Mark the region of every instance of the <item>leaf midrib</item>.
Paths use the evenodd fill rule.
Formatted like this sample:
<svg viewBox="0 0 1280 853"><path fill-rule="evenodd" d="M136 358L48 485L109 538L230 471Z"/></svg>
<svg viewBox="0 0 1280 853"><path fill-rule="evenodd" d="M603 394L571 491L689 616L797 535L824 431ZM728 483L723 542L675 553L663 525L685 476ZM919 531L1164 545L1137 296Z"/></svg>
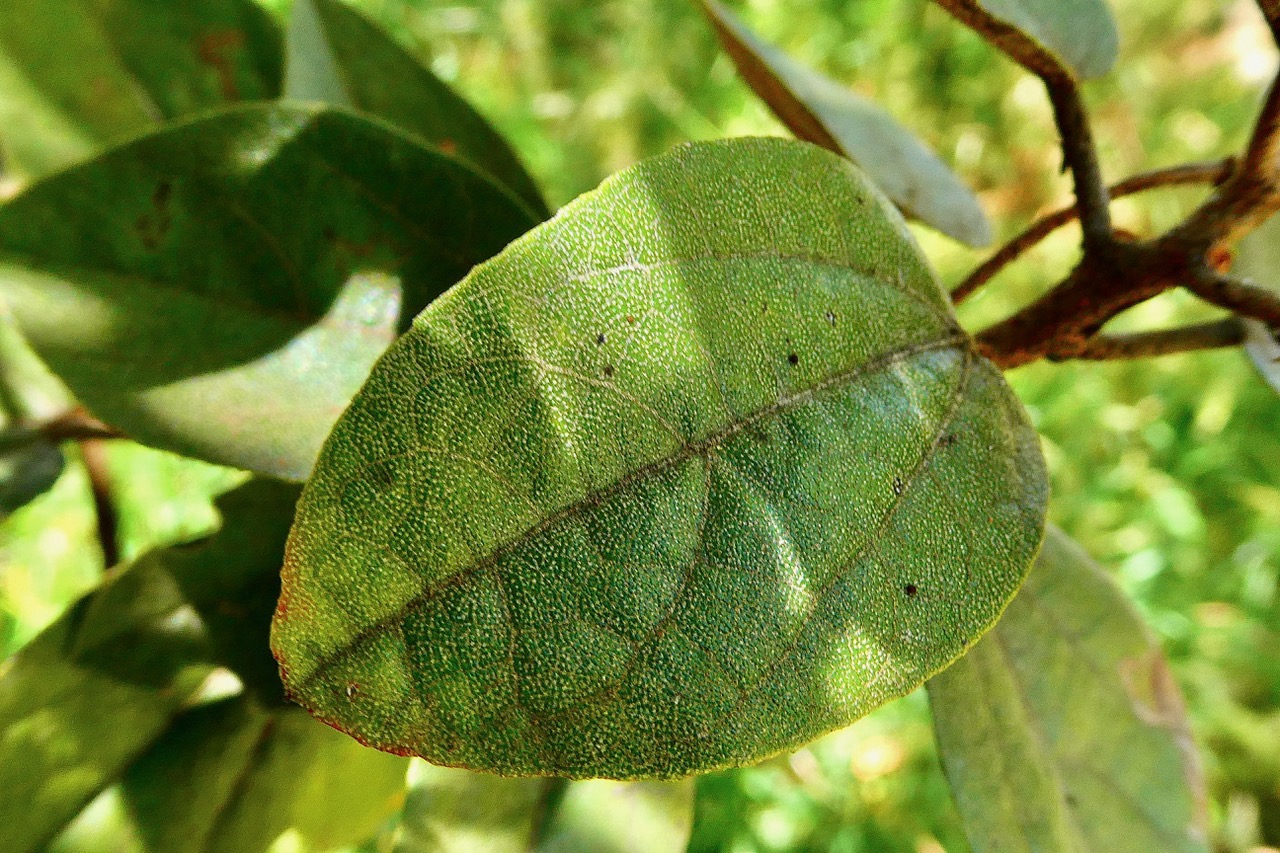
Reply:
<svg viewBox="0 0 1280 853"><path fill-rule="evenodd" d="M440 593L494 567L501 560L537 536L556 525L600 504L641 480L658 475L694 458L706 455L740 433L765 420L810 402L816 395L836 387L849 384L918 355L949 349L972 352L972 341L964 332L956 332L945 337L903 347L829 376L743 418L732 421L722 429L697 442L689 442L662 458L646 464L609 485L586 493L583 497L548 516L508 542L495 548L488 555L433 585L425 584L422 590L408 599L394 612L369 624L332 652L307 674L295 678L286 686L287 694L297 695L332 666L339 663L369 640L402 621L417 608Z"/></svg>

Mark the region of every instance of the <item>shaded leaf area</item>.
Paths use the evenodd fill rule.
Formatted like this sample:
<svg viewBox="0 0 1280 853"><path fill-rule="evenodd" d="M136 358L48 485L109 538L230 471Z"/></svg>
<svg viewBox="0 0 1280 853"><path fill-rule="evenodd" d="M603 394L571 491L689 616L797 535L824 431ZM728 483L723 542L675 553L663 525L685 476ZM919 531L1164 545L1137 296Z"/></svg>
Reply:
<svg viewBox="0 0 1280 853"><path fill-rule="evenodd" d="M552 779L512 779L419 763L414 764L408 796L394 846L396 853L568 853L588 850L597 853L682 853L688 844L693 816L694 785L691 781L614 782L606 780L568 781Z"/></svg>
<svg viewBox="0 0 1280 853"><path fill-rule="evenodd" d="M0 791L0 826L5 827L6 851L40 851L94 796L113 783L195 701L203 683L218 666L230 668L250 692L267 702L279 700L280 686L265 646L269 615L278 585L277 574L298 488L254 481L219 501L225 531L202 542L155 551L119 570L0 667Z"/></svg>
<svg viewBox="0 0 1280 853"><path fill-rule="evenodd" d="M70 0L54 4L41 0L0 0L0 92L0 140L6 170L28 177L42 176L92 155L106 145L149 129L155 123L234 102L270 99L279 95L283 64L280 32L271 17L252 0L188 0L162 4L145 0Z"/></svg>
<svg viewBox="0 0 1280 853"><path fill-rule="evenodd" d="M956 5L981 9L1005 23L1017 28L1054 54L1080 78L1087 79L1101 76L1111 70L1117 58L1119 37L1116 23L1107 0L961 0Z"/></svg>
<svg viewBox="0 0 1280 853"><path fill-rule="evenodd" d="M1236 252L1235 269L1258 284L1280 293L1280 216L1273 217L1241 241ZM1271 330L1262 322L1245 318L1246 337L1245 348L1258 371L1268 384L1280 394L1280 330Z"/></svg>
<svg viewBox="0 0 1280 853"><path fill-rule="evenodd" d="M1035 568L997 626L960 660L927 682L944 766L975 851L1207 851L1205 789L1179 691L1158 644L1130 603L1107 574L1061 531L1050 527Z"/></svg>
<svg viewBox="0 0 1280 853"><path fill-rule="evenodd" d="M407 52L364 16L338 0L294 0L287 44L285 98L319 101L358 109L385 119L447 153L456 154L513 191L537 218L545 218L549 213L538 189L506 141L463 99L438 78L420 60Z"/></svg>
<svg viewBox="0 0 1280 853"><path fill-rule="evenodd" d="M272 643L291 695L324 719L381 748L415 753L437 764L531 774L628 778L673 776L756 760L835 729L912 688L956 656L995 619L1022 580L1039 542L1045 496L1044 469L1033 432L997 370L975 354L897 213L851 163L803 142L755 138L689 146L624 171L503 252L432 306L384 357L327 442L291 533Z"/></svg>
<svg viewBox="0 0 1280 853"><path fill-rule="evenodd" d="M991 240L991 227L974 194L933 151L883 109L832 80L812 70L755 36L737 17L716 0L705 0L703 6L742 77L796 136L847 157L856 162L906 215L917 219L970 246L986 246Z"/></svg>
<svg viewBox="0 0 1280 853"><path fill-rule="evenodd" d="M0 297L7 298L29 342L92 411L136 440L196 458L291 479L306 478L322 440L385 348L424 305L535 222L514 197L465 164L375 123L344 112L299 106L256 105L169 128L32 187L0 209Z"/></svg>
<svg viewBox="0 0 1280 853"><path fill-rule="evenodd" d="M64 460L60 447L29 430L20 428L0 429L0 522L50 489L63 471Z"/></svg>
<svg viewBox="0 0 1280 853"><path fill-rule="evenodd" d="M100 797L52 846L54 853L108 849L120 853L258 853L283 849L321 852L366 841L402 805L408 760L369 749L317 722L300 709L281 705L264 706L245 696L204 704L183 714L146 753L129 767L118 786Z"/></svg>
<svg viewBox="0 0 1280 853"><path fill-rule="evenodd" d="M37 357L23 338L7 305L0 299L0 415L6 425L18 425L26 423L41 423L64 413L74 405L70 392L66 388Z"/></svg>

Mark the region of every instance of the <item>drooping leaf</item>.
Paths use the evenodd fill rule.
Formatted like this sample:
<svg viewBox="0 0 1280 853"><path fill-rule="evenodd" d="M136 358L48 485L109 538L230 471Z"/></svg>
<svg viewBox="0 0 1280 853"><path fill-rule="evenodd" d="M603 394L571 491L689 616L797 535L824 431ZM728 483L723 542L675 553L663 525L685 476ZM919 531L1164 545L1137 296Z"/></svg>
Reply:
<svg viewBox="0 0 1280 853"><path fill-rule="evenodd" d="M1234 268L1257 284L1280 293L1280 216L1275 216L1251 233L1238 245ZM1246 318L1244 322L1246 330L1245 348L1262 377L1280 394L1280 330L1270 329L1262 322Z"/></svg>
<svg viewBox="0 0 1280 853"><path fill-rule="evenodd" d="M149 853L267 853L279 838L289 837L295 849L325 851L365 841L402 805L408 760L369 749L310 718L305 712L290 706L264 707L242 696L187 711L123 776L122 793L135 830Z"/></svg>
<svg viewBox="0 0 1280 853"><path fill-rule="evenodd" d="M64 462L60 447L24 428L0 428L0 522L50 489L62 473Z"/></svg>
<svg viewBox="0 0 1280 853"><path fill-rule="evenodd" d="M0 297L7 298L29 342L95 414L136 440L205 460L293 479L306 478L323 439L382 351L422 306L534 223L514 197L466 165L368 120L338 111L258 104L158 132L32 187L0 209Z"/></svg>
<svg viewBox="0 0 1280 853"><path fill-rule="evenodd" d="M257 655L267 657L261 646L266 629L259 614L256 629L245 623L244 603L258 597L259 588L273 589L298 488L258 481L239 489L220 500L225 532L202 543L153 552L111 578L0 667L0 791L0 826L4 826L5 851L38 851L97 794L109 785L166 730L174 718L191 702L215 666L235 665L225 652L229 636L246 636L258 644ZM253 674L243 671L249 684Z"/></svg>
<svg viewBox="0 0 1280 853"><path fill-rule="evenodd" d="M975 853L995 851L1083 852L1207 851L1203 785L1180 694L1158 644L1114 582L1064 533L1051 527L1035 568L997 626L960 660L928 682L938 740L945 768Z"/></svg>
<svg viewBox="0 0 1280 853"><path fill-rule="evenodd" d="M545 218L548 212L539 190L505 140L463 99L442 82L426 66L358 12L338 0L294 0L287 50L286 97L355 108L383 118L446 152L456 154L513 191L538 219Z"/></svg>
<svg viewBox="0 0 1280 853"><path fill-rule="evenodd" d="M553 779L514 779L418 763L411 773L411 784L395 846L396 853L569 853L588 850L597 853L680 853L686 849L692 827L694 790L692 782L616 782L601 780L570 782Z"/></svg>
<svg viewBox="0 0 1280 853"><path fill-rule="evenodd" d="M147 130L156 123L233 102L268 99L278 96L282 69L281 39L274 21L252 0L185 0L163 4L147 0L75 0L53 3L42 0L0 0L0 142L8 170L27 177L42 176L92 155L108 144Z"/></svg>
<svg viewBox="0 0 1280 853"><path fill-rule="evenodd" d="M1116 23L1107 0L948 0L943 6L967 6L985 11L999 20L1020 30L1056 56L1081 79L1103 76L1113 67L1118 54L1118 33Z"/></svg>
<svg viewBox="0 0 1280 853"><path fill-rule="evenodd" d="M743 78L797 136L856 161L903 212L971 246L986 246L992 238L989 224L974 194L924 143L881 108L830 79L806 67L757 37L717 0L704 0L704 8Z"/></svg>
<svg viewBox="0 0 1280 853"><path fill-rule="evenodd" d="M22 336L8 306L0 298L0 406L12 422L42 423L64 413L73 407L73 398L61 381L56 378L32 351Z"/></svg>
<svg viewBox="0 0 1280 853"><path fill-rule="evenodd" d="M332 433L302 500L288 550L272 643L291 694L320 717L381 748L410 751L436 763L519 774L660 778L749 762L815 738L910 690L953 659L992 623L1021 582L1038 545L1045 497L1044 470L1034 434L998 371L975 353L897 213L851 163L802 142L756 139L690 146L622 172L481 267L422 314L383 359Z"/></svg>

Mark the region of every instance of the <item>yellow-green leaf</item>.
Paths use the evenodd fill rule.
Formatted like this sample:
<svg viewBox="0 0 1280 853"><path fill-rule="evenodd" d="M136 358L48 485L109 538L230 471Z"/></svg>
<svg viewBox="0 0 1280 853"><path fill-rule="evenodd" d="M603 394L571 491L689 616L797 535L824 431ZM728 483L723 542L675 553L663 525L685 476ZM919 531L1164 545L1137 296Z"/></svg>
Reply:
<svg viewBox="0 0 1280 853"><path fill-rule="evenodd" d="M321 718L380 748L412 752L436 763L519 774L661 778L749 762L811 740L916 687L973 643L1012 598L1039 545L1046 486L1036 438L998 370L976 353L896 211L852 163L808 144L778 139L740 139L685 147L622 172L505 250L432 305L385 356L331 434L302 498L287 555L272 643L291 694Z"/></svg>
<svg viewBox="0 0 1280 853"><path fill-rule="evenodd" d="M941 755L975 853L1022 851L1042 853L1083 853L1087 851L1195 853L1207 852L1204 785L1180 694L1158 644L1114 582L1065 534L1051 527L1035 568L997 626L960 660L928 682Z"/></svg>

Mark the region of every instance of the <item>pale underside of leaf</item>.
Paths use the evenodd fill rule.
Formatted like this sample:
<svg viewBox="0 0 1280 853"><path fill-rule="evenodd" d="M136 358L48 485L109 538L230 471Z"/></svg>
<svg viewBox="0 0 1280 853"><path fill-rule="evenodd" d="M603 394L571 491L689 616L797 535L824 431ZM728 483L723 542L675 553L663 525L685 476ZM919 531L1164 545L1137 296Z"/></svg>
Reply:
<svg viewBox="0 0 1280 853"><path fill-rule="evenodd" d="M1155 851L1207 851L1204 785L1178 689L1158 646L1115 583L1060 531L1050 527L1040 559L1000 622L966 655L928 683L943 761L974 851L1028 851L1076 853L1105 849L1121 853Z"/></svg>
<svg viewBox="0 0 1280 853"><path fill-rule="evenodd" d="M1237 248L1234 269L1254 283L1280 293L1280 216L1274 216L1245 238ZM1270 386L1280 393L1280 331L1268 329L1261 321L1245 319L1246 336L1245 347L1259 373Z"/></svg>
<svg viewBox="0 0 1280 853"><path fill-rule="evenodd" d="M906 215L917 219L971 246L986 246L992 238L989 223L973 192L918 138L877 105L798 62L771 45L760 40L717 0L705 0L704 4L722 42L748 84L799 138L823 146L856 162Z"/></svg>
<svg viewBox="0 0 1280 853"><path fill-rule="evenodd" d="M1078 77L1087 79L1103 76L1113 67L1118 54L1118 34L1115 21L1107 0L967 0L983 8L992 15L1019 29L1060 58Z"/></svg>
<svg viewBox="0 0 1280 853"><path fill-rule="evenodd" d="M322 441L379 356L413 315L469 270L535 223L515 197L468 166L376 123L339 111L265 105L239 109L161 131L34 186L0 209L0 289L31 344L96 414L137 440L206 460L299 481L308 475Z"/></svg>
<svg viewBox="0 0 1280 853"><path fill-rule="evenodd" d="M1045 486L1035 437L997 370L975 354L897 214L852 165L811 146L779 140L739 140L687 148L624 172L512 246L432 306L382 360L326 445L292 532L272 642L292 695L320 717L379 747L418 754L436 763L519 774L658 778L753 761L834 729L913 687L957 655L994 620L1020 582L1039 541Z"/></svg>

